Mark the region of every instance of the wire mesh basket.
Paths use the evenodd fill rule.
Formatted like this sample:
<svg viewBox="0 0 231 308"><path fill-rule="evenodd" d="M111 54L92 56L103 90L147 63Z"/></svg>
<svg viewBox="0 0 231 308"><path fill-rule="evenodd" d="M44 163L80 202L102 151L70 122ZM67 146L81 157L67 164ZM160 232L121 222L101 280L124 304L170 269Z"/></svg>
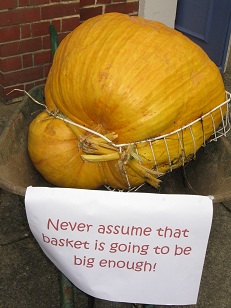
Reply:
<svg viewBox="0 0 231 308"><path fill-rule="evenodd" d="M100 138L106 142L107 146L118 154L118 164L121 170L121 175L125 177L127 184L127 189L129 190L133 187L130 183L129 176L126 170L126 164L132 156L142 167L144 162L145 173L148 170L154 173L157 178L168 172L172 171L177 168L184 165L191 160L195 160L197 152L201 146L205 147L209 142L216 141L222 136L226 137L231 128L230 119L230 108L231 94L226 91L226 100L211 110L195 120L175 130L159 136L139 141L126 143L116 143L112 140L98 132L76 123L72 121L59 112L54 113L47 110L48 114L63 121L79 128L89 133L89 134ZM88 143L87 138L83 141L87 143L81 147L86 154L91 154L92 149L88 148ZM92 155L82 155L82 158L87 161L94 161L93 156ZM143 158L144 149L149 158L149 164L145 165ZM115 156L111 158L114 160Z"/></svg>
<svg viewBox="0 0 231 308"><path fill-rule="evenodd" d="M195 121L177 130L165 135L143 141L140 143L129 144L134 147L138 161L140 152L144 146L149 148L150 154L153 158L152 164L158 168L158 164L156 154L156 147L160 141L164 145L168 171L164 176L161 184L160 191L164 193L192 193L183 184L179 169L175 170L171 157L172 153L169 143L173 138L177 142L180 152L184 154L184 138L182 142L182 133L187 129L190 142L193 144L193 152L191 156L191 162L187 164L186 155L181 155L179 158L181 164L185 166L190 184L200 194L219 195L215 200L230 200L231 196L230 188L231 182L231 166L230 109L231 94L226 91L226 101L221 104ZM28 155L27 146L27 137L29 124L44 107L43 87L35 87L29 93L15 111L15 113L9 120L0 138L1 149L0 166L0 187L9 191L20 195L24 195L27 186L50 186L35 169ZM203 130L200 130L202 142L202 147L196 152L197 147L196 140L194 136L194 125L201 125L202 122L210 123L212 131L210 138L206 141L207 136L204 136ZM128 144L117 144L103 135L98 136L97 132L89 131L89 134L94 134L101 138L120 154L127 152ZM214 113L219 113L222 119L219 127L215 129ZM52 115L64 121L70 121L59 114ZM129 179L127 179L128 187L126 191L133 190L139 190L139 186L133 188L129 188ZM156 192L158 191L147 185L143 185L151 192ZM43 107L35 103L34 100L41 102ZM107 190L113 188L105 186Z"/></svg>

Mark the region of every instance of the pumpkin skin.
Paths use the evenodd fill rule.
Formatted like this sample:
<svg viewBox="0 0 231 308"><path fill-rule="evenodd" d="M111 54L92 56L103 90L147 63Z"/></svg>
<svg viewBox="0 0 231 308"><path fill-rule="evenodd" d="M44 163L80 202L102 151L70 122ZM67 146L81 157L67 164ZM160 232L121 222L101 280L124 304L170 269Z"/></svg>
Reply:
<svg viewBox="0 0 231 308"><path fill-rule="evenodd" d="M95 185L99 184L99 174L93 170L98 167L94 163L92 171L90 164L84 164L80 157L80 152L78 148L78 141L72 132L63 121L48 116L45 110L30 124L28 140L29 140L28 149L34 165L37 170L41 173L47 181L55 184L61 187L72 187L85 185L83 178L80 185L78 180L82 170L87 177L91 176ZM89 168L91 169L89 174Z"/></svg>
<svg viewBox="0 0 231 308"><path fill-rule="evenodd" d="M72 121L105 135L112 133L117 134L116 143L128 143L137 142L169 133L195 120L211 110L225 100L225 91L223 81L218 69L201 48L179 32L169 28L158 22L148 21L141 18L118 13L109 13L89 19L68 35L61 43L56 52L52 66L45 87L45 95L47 108L51 111L59 110ZM87 169L91 170L82 183L58 182L56 178L57 168L47 167L45 163L39 170L42 174L49 174L49 181L55 185L86 188L95 188L105 184L109 185L115 188L124 188L128 186L127 175L131 186L136 186L146 181L150 182L146 176L135 172L130 161L123 164L123 168L118 167L118 161L102 162L95 163L83 161L82 157L83 151L80 149L76 160L69 160L70 170L74 170L83 177ZM192 138L189 128L184 131L183 137L184 149L180 148L176 135L168 139L170 159L173 163L172 169L179 167L182 163L191 159L193 155L210 136L215 131L210 119L205 119L202 129L200 122L194 126L194 132L196 145L192 142ZM135 151L138 151L142 166L149 169L157 169L161 172L169 171L169 155L163 140L159 140L152 143L151 148L149 143L136 145ZM38 151L42 144L37 145L35 129L44 135L44 128L40 128L40 121L35 124L30 127L32 137L29 138L29 151L32 161L40 161L45 156ZM61 150L56 146L50 147L47 140L43 140L46 156L51 155L54 163L58 163L58 169L66 169L66 163L62 165L63 158L52 154ZM214 115L215 128L220 124L222 118L218 110ZM153 158L153 149L156 154L156 159ZM81 169L83 162L87 168Z"/></svg>
<svg viewBox="0 0 231 308"><path fill-rule="evenodd" d="M78 145L79 141L69 127L61 120L48 116L46 111L42 111L30 124L28 138L28 151L35 167L43 176L47 181L60 187L73 187L95 189L99 187L103 184L107 185L111 185L116 188L127 188L127 183L121 174L118 168L112 168L111 165L114 165L114 162L105 162L100 164L85 162L81 159L82 149ZM132 172L130 173L132 186L138 183L143 183L143 181L136 173ZM79 131L79 136L84 134Z"/></svg>

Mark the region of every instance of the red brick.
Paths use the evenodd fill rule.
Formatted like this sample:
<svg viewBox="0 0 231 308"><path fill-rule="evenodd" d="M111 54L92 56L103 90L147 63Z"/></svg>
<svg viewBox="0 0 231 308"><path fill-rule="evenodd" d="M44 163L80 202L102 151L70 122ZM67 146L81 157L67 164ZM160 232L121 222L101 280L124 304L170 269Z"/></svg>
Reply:
<svg viewBox="0 0 231 308"><path fill-rule="evenodd" d="M30 0L30 5L32 6L36 6L36 5L40 6L45 4L49 4L50 2L50 0ZM58 2L58 0L55 1Z"/></svg>
<svg viewBox="0 0 231 308"><path fill-rule="evenodd" d="M0 3L0 10L16 8L18 7L18 0L6 0L8 1L1 0Z"/></svg>
<svg viewBox="0 0 231 308"><path fill-rule="evenodd" d="M30 4L30 0L19 0L19 7L23 7L31 5Z"/></svg>
<svg viewBox="0 0 231 308"><path fill-rule="evenodd" d="M4 78L4 74L0 71L0 88L3 83Z"/></svg>
<svg viewBox="0 0 231 308"><path fill-rule="evenodd" d="M4 77L3 73L0 72L0 96L3 97L6 95L4 91L3 83L4 81Z"/></svg>
<svg viewBox="0 0 231 308"><path fill-rule="evenodd" d="M19 54L28 53L34 51L40 50L42 46L42 39L40 38L32 38L34 39L21 40L21 41L4 44L1 45L0 52L0 56L5 57L14 55Z"/></svg>
<svg viewBox="0 0 231 308"><path fill-rule="evenodd" d="M51 47L51 42L50 35L46 35L48 36L43 36L42 39L42 49L50 49Z"/></svg>
<svg viewBox="0 0 231 308"><path fill-rule="evenodd" d="M112 0L97 0L97 2L95 3L100 4L111 4L112 2Z"/></svg>
<svg viewBox="0 0 231 308"><path fill-rule="evenodd" d="M47 78L49 72L51 67L52 63L48 64L43 66L43 74L44 78Z"/></svg>
<svg viewBox="0 0 231 308"><path fill-rule="evenodd" d="M3 58L1 61L1 65L0 65L2 73L3 72L8 72L18 70L22 68L22 63L21 56L15 56L17 57L13 57Z"/></svg>
<svg viewBox="0 0 231 308"><path fill-rule="evenodd" d="M102 14L102 6L98 6L98 7L81 8L80 11L80 20L81 22L98 15Z"/></svg>
<svg viewBox="0 0 231 308"><path fill-rule="evenodd" d="M27 91L29 91L36 86L44 86L46 82L46 79L44 78L42 79L40 79L40 80L28 83L25 83L24 86L25 91L29 92ZM41 108L41 112L43 110L42 106ZM36 97L35 98L36 100Z"/></svg>
<svg viewBox="0 0 231 308"><path fill-rule="evenodd" d="M134 2L134 9L133 7L134 11L135 12L138 14L139 10L139 2Z"/></svg>
<svg viewBox="0 0 231 308"><path fill-rule="evenodd" d="M79 14L79 3L63 3L61 4L56 4L48 6L41 7L41 12L42 18L43 20L57 18L61 17L66 16L72 15Z"/></svg>
<svg viewBox="0 0 231 308"><path fill-rule="evenodd" d="M26 25L22 25L20 26L21 32L21 39L30 38L31 36L31 24L24 24Z"/></svg>
<svg viewBox="0 0 231 308"><path fill-rule="evenodd" d="M4 11L0 12L0 27L5 26L17 25L30 22L34 22L38 20L40 20L40 8L38 7L36 8L22 8L8 11Z"/></svg>
<svg viewBox="0 0 231 308"><path fill-rule="evenodd" d="M8 27L0 28L0 41L1 43L6 42L18 40L20 39L20 28L17 26L11 26L13 27Z"/></svg>
<svg viewBox="0 0 231 308"><path fill-rule="evenodd" d="M34 88L35 84L34 82L29 82L31 83L24 83L24 90L28 92L33 88Z"/></svg>
<svg viewBox="0 0 231 308"><path fill-rule="evenodd" d="M35 84L35 82L32 82L28 83L24 83L24 90L28 92L33 88L34 88Z"/></svg>
<svg viewBox="0 0 231 308"><path fill-rule="evenodd" d="M22 55L22 59L23 67L24 68L32 67L33 65L33 56L30 52L29 54L26 54Z"/></svg>
<svg viewBox="0 0 231 308"><path fill-rule="evenodd" d="M80 21L78 16L77 16L75 17L74 17L62 19L62 32L69 32L73 30L79 25Z"/></svg>
<svg viewBox="0 0 231 308"><path fill-rule="evenodd" d="M126 14L133 13L135 9L136 6L135 5L133 2L128 2L130 3L115 3L110 5L106 5L105 9L105 13L113 12L117 12Z"/></svg>
<svg viewBox="0 0 231 308"><path fill-rule="evenodd" d="M32 80L37 80L43 78L43 70L42 66L38 66L40 67L33 67L28 69L24 69L17 71L8 73L4 75L4 77L3 86L5 87L13 85L20 84L27 82L29 82Z"/></svg>
<svg viewBox="0 0 231 308"><path fill-rule="evenodd" d="M46 82L46 78L44 78L40 80L34 82L34 86L40 86L38 85L44 86Z"/></svg>
<svg viewBox="0 0 231 308"><path fill-rule="evenodd" d="M50 63L52 62L51 55L51 51L49 50L45 50L47 51L41 51L37 53L34 54L34 66L44 65L45 64Z"/></svg>
<svg viewBox="0 0 231 308"><path fill-rule="evenodd" d="M80 6L82 7L91 5L95 5L95 0L80 0Z"/></svg>
<svg viewBox="0 0 231 308"><path fill-rule="evenodd" d="M31 29L32 37L34 37L41 36L49 34L49 28L50 22L48 21L42 21L40 22L39 22L31 24Z"/></svg>

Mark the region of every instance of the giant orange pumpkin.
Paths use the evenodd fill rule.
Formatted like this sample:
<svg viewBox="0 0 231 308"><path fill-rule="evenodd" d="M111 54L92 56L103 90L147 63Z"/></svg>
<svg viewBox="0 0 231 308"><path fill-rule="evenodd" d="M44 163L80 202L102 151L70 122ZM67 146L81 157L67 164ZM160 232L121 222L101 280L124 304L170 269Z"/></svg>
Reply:
<svg viewBox="0 0 231 308"><path fill-rule="evenodd" d="M119 13L109 13L89 19L78 27L63 40L57 50L45 87L46 109L32 123L29 129L28 147L30 156L36 168L49 182L62 187L95 188L104 185L125 189L147 182L154 186L158 185L158 177L170 169L175 169L190 159L201 146L211 135L221 122L221 114L219 110L213 112L213 117L209 116L189 127L184 128L189 123L199 118L220 104L225 100L225 89L219 70L202 49L176 30L171 29L161 23ZM168 134L183 127L184 129L174 134ZM158 138L166 134L168 138Z"/></svg>

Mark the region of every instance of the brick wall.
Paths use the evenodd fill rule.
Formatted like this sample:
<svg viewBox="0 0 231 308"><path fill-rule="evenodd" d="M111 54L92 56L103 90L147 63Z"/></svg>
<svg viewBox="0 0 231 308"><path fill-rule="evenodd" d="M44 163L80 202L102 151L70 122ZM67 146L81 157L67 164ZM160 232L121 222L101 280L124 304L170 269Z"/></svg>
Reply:
<svg viewBox="0 0 231 308"><path fill-rule="evenodd" d="M139 5L139 0L80 0L80 22L82 22L94 16L101 14L112 12L118 12L131 15L138 15Z"/></svg>
<svg viewBox="0 0 231 308"><path fill-rule="evenodd" d="M39 84L44 84L50 67L51 61L49 26L51 23L55 24L60 40L69 32L79 24L79 0L72 1L50 0L6 0L0 2L0 55L1 59L0 66L0 95L3 100L10 100L22 94L19 92L14 92L7 96L6 94L15 88L28 90Z"/></svg>
<svg viewBox="0 0 231 308"><path fill-rule="evenodd" d="M7 103L14 101L21 95L21 92L14 92L9 95L7 95L11 90L16 88L28 91L35 86L41 84L45 84L46 78L50 68L52 60L51 58L49 26L52 22L55 25L58 33L59 42L71 31L82 22L91 17L109 12L115 11L132 15L138 15L139 0L6 0L0 2L0 99Z"/></svg>

